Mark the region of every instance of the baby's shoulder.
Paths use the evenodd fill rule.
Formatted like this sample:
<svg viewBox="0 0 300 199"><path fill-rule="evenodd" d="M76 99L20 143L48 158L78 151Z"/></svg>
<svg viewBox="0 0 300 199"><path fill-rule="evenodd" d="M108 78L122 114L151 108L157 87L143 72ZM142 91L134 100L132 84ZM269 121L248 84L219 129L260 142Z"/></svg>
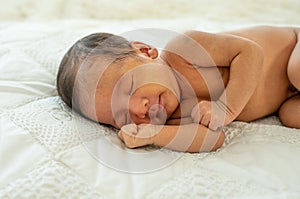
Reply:
<svg viewBox="0 0 300 199"><path fill-rule="evenodd" d="M217 45L215 43L217 39L216 38L221 36L217 34L210 33L198 31L188 31L170 40L161 53L161 58L168 63L171 67L175 67L177 65L190 67L191 65L195 65L203 67L204 66L211 66L215 64L212 58L212 54L216 50L211 48Z"/></svg>
<svg viewBox="0 0 300 199"><path fill-rule="evenodd" d="M188 30L176 36L168 42L164 49L167 51L182 50L182 49L186 50L188 48L195 50L199 48L199 44L200 44L202 49L204 45L205 46L208 45L215 41L215 38L219 36L218 35L217 33L212 33L195 30Z"/></svg>

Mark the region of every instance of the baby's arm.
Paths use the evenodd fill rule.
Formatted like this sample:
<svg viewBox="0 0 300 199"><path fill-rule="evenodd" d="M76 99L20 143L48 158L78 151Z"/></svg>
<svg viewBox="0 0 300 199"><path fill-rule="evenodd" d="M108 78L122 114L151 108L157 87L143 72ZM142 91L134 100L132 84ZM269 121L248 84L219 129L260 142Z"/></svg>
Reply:
<svg viewBox="0 0 300 199"><path fill-rule="evenodd" d="M251 41L243 39L240 39L235 41L232 45L236 45L236 56L231 57L233 58L230 64L230 75L228 83L225 90L218 100L222 101L229 108L233 114L231 120L234 120L241 112L246 105L250 98L254 92L260 78L263 65L263 60L264 58L262 48L257 44Z"/></svg>
<svg viewBox="0 0 300 199"><path fill-rule="evenodd" d="M187 34L190 36L201 44L204 39L206 41L202 44L212 57L220 64L230 67L230 74L228 83L223 93L216 102L211 102L207 101L201 102L195 108L192 115L193 119L206 126L214 130L223 125L226 125L233 121L241 112L246 105L252 95L253 94L259 80L263 64L263 52L261 47L254 42L244 38L225 34L209 34L203 35L203 33L191 32ZM225 122L222 118L222 112L225 113ZM211 107L217 107L214 109Z"/></svg>
<svg viewBox="0 0 300 199"><path fill-rule="evenodd" d="M169 125L163 126L147 124L140 125L130 124L123 127L121 129L119 132L119 136L124 142L126 146L130 148L134 148L149 145L154 145L167 148L178 151L189 152L204 152L213 151L221 147L224 141L225 137L223 131L212 131L201 125L192 123L194 124L180 125L182 126L174 125Z"/></svg>

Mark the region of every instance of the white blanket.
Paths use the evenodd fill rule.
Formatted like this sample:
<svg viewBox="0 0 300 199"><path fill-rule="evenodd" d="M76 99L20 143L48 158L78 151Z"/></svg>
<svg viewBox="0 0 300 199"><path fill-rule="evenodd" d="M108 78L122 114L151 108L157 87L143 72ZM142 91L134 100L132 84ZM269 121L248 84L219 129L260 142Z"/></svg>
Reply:
<svg viewBox="0 0 300 199"><path fill-rule="evenodd" d="M227 13L226 17L233 20L224 22L221 17L200 19L191 15L187 18L165 19L99 20L84 19L43 22L0 22L0 198L152 198L296 198L300 198L300 130L283 127L277 117L273 116L252 123L234 122L226 128L226 140L222 148L216 152L196 154L180 153L164 149L155 154L156 148L147 147L135 150L126 149L118 139L115 130L91 122L73 113L57 96L55 81L58 65L65 51L79 38L90 33L101 31L119 33L133 29L146 27L165 28L177 31L188 29L199 29L209 31L218 31L257 24L276 24L276 16L266 15L265 21L260 21L256 16L247 15L237 20ZM280 25L300 25L298 1L273 1L281 6L273 6L274 10L264 6L270 14L275 13L280 14L294 11L297 15L289 14L285 17L281 15L279 19ZM252 6L263 6L256 0ZM48 13L47 17L56 18ZM225 5L233 4L233 0ZM39 16L32 14L32 18ZM125 154L122 158L119 154Z"/></svg>

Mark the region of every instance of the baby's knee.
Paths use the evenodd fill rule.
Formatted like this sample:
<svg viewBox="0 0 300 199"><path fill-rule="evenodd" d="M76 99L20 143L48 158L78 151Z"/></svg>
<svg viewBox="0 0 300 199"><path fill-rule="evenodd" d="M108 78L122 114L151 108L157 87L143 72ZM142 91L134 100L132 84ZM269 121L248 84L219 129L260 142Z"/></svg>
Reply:
<svg viewBox="0 0 300 199"><path fill-rule="evenodd" d="M283 103L279 110L279 117L282 123L286 126L292 128L296 128L300 129L300 96L296 96L292 98Z"/></svg>

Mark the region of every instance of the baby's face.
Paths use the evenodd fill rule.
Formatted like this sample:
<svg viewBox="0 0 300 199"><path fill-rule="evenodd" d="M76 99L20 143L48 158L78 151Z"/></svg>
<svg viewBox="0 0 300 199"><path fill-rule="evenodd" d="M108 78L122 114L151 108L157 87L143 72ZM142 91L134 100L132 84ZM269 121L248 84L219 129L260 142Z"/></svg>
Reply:
<svg viewBox="0 0 300 199"><path fill-rule="evenodd" d="M97 93L96 94L96 110L98 121L103 123L110 124L117 128L130 123L141 124L141 123L164 124L165 122L178 107L180 99L180 91L172 69L158 60L146 59L142 62L140 61L130 60L120 68L112 66L109 67L100 80Z"/></svg>

